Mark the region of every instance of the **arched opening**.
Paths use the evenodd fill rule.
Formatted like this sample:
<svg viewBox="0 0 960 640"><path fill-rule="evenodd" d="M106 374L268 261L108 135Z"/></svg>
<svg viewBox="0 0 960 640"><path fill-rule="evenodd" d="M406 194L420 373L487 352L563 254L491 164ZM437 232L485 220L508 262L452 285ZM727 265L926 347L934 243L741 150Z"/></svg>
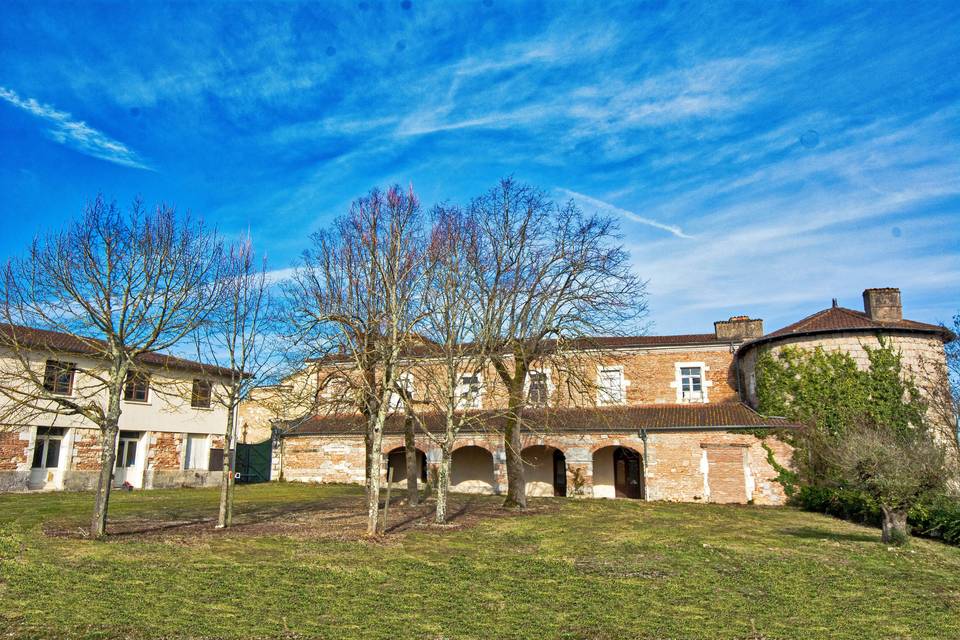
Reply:
<svg viewBox="0 0 960 640"><path fill-rule="evenodd" d="M640 453L630 447L616 446L600 448L593 454L593 497L643 499L645 495L643 461Z"/></svg>
<svg viewBox="0 0 960 640"><path fill-rule="evenodd" d="M387 459L387 477L389 480L391 468L393 471L393 483L402 483L405 487L406 481L407 468L406 461L406 450L402 446L389 451ZM423 451L416 449L417 463L419 471L418 476L420 481L425 483L427 480L427 471L426 456Z"/></svg>
<svg viewBox="0 0 960 640"><path fill-rule="evenodd" d="M566 462L564 453L553 447L541 445L524 448L521 455L525 465L526 485L527 496L566 496Z"/></svg>
<svg viewBox="0 0 960 640"><path fill-rule="evenodd" d="M450 491L464 493L482 493L487 494L494 493L495 485L494 463L492 454L484 448L477 446L465 446L455 450L452 455L451 462L451 476Z"/></svg>

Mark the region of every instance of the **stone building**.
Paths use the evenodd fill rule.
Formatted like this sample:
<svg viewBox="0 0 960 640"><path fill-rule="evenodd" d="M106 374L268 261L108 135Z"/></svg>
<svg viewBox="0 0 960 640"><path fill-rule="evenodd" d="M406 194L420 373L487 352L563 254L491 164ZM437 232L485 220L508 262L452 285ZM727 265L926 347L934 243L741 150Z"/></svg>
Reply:
<svg viewBox="0 0 960 640"><path fill-rule="evenodd" d="M166 355L148 354L141 358L137 375L127 383L122 404L114 481L116 485L128 484L136 488L202 486L221 482L226 409L215 400L217 382L229 376L229 371ZM32 490L94 489L99 475L101 447L99 429L85 418L53 410L30 413L25 422L0 425L0 491ZM70 335L15 326L30 363L49 392L78 400L96 400L96 393L105 393L93 377L100 366L91 345ZM8 352L0 352L0 383L8 388L24 382L16 374L22 365ZM0 403L14 402L15 393L5 392L0 398ZM11 331L10 325L0 325L1 331Z"/></svg>
<svg viewBox="0 0 960 640"><path fill-rule="evenodd" d="M898 289L870 289L864 292L864 312L833 307L766 335L761 320L740 316L714 323L713 334L595 338L589 342L595 353L596 398L576 399L564 395L548 367L532 370L527 395L541 405L524 412L523 456L530 495L573 495L661 500L781 504L786 500L774 464L790 466L792 449L775 435L796 426L783 419L757 414L753 365L760 350L790 344L844 349L864 362L863 345L882 336L901 349L909 372L916 372L922 362L944 361L943 344L954 336L941 327L903 319ZM366 455L360 416L340 410L277 422L272 476L294 481L363 483ZM461 434L453 453L451 485L454 491L500 494L506 491L505 449L499 428L506 395L491 372L462 377L464 391L474 390L469 409L482 419ZM405 478L404 419L398 413L387 420L382 455L382 478L393 468L395 478ZM435 440L422 431L415 435L421 481L440 458ZM318 398L324 395L319 381L329 374L329 365L316 364L308 370ZM439 416L426 416L427 433L440 429ZM408 380L412 395L426 393L417 379Z"/></svg>

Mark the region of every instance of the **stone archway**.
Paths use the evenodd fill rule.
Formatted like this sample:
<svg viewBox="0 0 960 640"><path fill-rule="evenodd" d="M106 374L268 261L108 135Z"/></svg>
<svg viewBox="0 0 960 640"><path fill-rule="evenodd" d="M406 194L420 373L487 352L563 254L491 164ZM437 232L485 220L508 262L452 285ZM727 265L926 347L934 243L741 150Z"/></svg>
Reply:
<svg viewBox="0 0 960 640"><path fill-rule="evenodd" d="M451 471L450 492L473 493L491 494L495 492L496 485L493 454L481 446L467 445L453 451L451 461Z"/></svg>
<svg viewBox="0 0 960 640"><path fill-rule="evenodd" d="M639 452L632 448L623 446L607 446L596 450L593 455L593 497L641 499L645 499L645 489L643 459Z"/></svg>
<svg viewBox="0 0 960 640"><path fill-rule="evenodd" d="M389 478L390 469L393 469L393 475L394 487L399 483L406 487L406 475L407 471L406 458L406 451L404 447L398 447L389 451L387 455L387 478ZM417 463L419 470L418 477L420 481L425 483L427 480L427 469L426 456L424 452L418 448L416 451L417 459Z"/></svg>
<svg viewBox="0 0 960 640"><path fill-rule="evenodd" d="M521 455L525 465L526 485L526 491L528 496L566 496L567 489L566 482L566 461L564 453L559 449L546 445L533 445L522 450Z"/></svg>

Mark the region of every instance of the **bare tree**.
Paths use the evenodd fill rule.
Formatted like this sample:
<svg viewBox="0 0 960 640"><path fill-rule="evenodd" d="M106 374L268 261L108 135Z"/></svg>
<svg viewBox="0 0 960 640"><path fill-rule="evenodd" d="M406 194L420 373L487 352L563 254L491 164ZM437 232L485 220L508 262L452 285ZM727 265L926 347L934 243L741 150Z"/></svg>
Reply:
<svg viewBox="0 0 960 640"><path fill-rule="evenodd" d="M245 238L225 252L223 264L222 290L218 305L195 334L198 356L229 371L230 375L214 385L212 397L226 409L225 446L227 453L223 459L223 470L217 528L229 527L232 523L237 409L253 388L256 380L278 366L276 332L269 324L275 317L271 312L272 300L266 273L266 260L258 261L250 239Z"/></svg>
<svg viewBox="0 0 960 640"><path fill-rule="evenodd" d="M424 392L423 397L408 405L408 410L415 418L423 433L439 447L441 454L437 476L435 521L440 524L446 523L452 452L457 436L466 425L479 426L481 422L477 413L471 410L474 398L470 396L480 392L479 375L486 363L483 340L478 340L481 314L478 304L477 291L471 281L471 261L476 247L477 235L468 218L459 208L442 206L434 209L427 255L427 273L424 300L424 318L420 326L426 340L417 355L422 356L412 360L411 370ZM436 430L427 422L437 416L442 416L442 427ZM463 384L463 375L476 380L476 384Z"/></svg>
<svg viewBox="0 0 960 640"><path fill-rule="evenodd" d="M54 414L80 417L99 428L101 444L100 467L90 533L99 538L106 534L107 515L124 389L130 375L150 363L165 363L156 353L173 347L190 334L206 319L219 295L220 240L200 223L176 214L173 208L161 204L150 212L137 200L126 214L100 197L86 205L81 216L60 231L35 239L25 256L7 261L0 283L0 313L7 326L0 334L0 345L8 355L2 373L3 423L24 424L32 418ZM77 378L80 387L67 395L57 388L61 376L37 359L39 345L54 352L61 349L83 355ZM28 326L64 334L69 338L38 339ZM63 378L74 373L63 370Z"/></svg>
<svg viewBox="0 0 960 640"><path fill-rule="evenodd" d="M336 220L330 228L313 235L313 248L306 251L286 291L294 322L302 341L320 362L349 363L352 373L341 378L352 387L349 396L355 398L366 425L365 440L367 457L366 480L368 511L367 535L376 536L379 507L381 455L384 423L391 410L390 400L399 383L401 356L406 346L414 341L418 310L415 302L421 286L422 262L420 207L412 189L406 193L395 187L385 192L374 189L369 195L354 202L348 214Z"/></svg>
<svg viewBox="0 0 960 640"><path fill-rule="evenodd" d="M928 356L921 356L915 370L917 384L922 391L927 407L928 420L940 441L946 445L949 454L948 461L955 468L954 491L960 491L960 432L958 432L958 418L960 418L960 340L955 339L960 332L960 313L953 318L953 325L950 330L954 338L944 345L944 357Z"/></svg>
<svg viewBox="0 0 960 640"><path fill-rule="evenodd" d="M526 382L534 364L550 356L563 363L567 345L578 344L582 357L585 338L600 335L615 335L635 325L646 313L645 284L633 273L628 254L619 242L618 228L612 219L596 215L585 215L572 201L557 205L538 190L504 178L497 187L472 202L469 213L478 235L477 250L471 259L471 279L476 288L482 316L479 329L489 361L507 392L508 411L504 429L508 485L505 507L526 507L525 480L520 440L524 409L527 405ZM581 386L588 385L597 373L581 366L569 369L571 375L580 371Z"/></svg>

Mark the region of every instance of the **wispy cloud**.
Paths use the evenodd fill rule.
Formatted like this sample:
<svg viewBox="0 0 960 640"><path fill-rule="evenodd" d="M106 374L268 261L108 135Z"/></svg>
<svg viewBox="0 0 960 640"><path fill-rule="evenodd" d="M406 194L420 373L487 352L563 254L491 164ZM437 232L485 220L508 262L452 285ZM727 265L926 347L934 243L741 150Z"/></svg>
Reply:
<svg viewBox="0 0 960 640"><path fill-rule="evenodd" d="M0 97L8 103L33 115L47 122L50 126L46 133L55 141L81 153L127 167L148 170L154 170L138 156L139 155L124 144L89 126L83 121L73 119L71 114L41 103L32 98L22 98L13 90L0 86Z"/></svg>
<svg viewBox="0 0 960 640"><path fill-rule="evenodd" d="M112 136L137 131L136 146L170 160L162 194L204 206L220 223L252 226L281 268L303 248L307 234L375 184L413 181L424 202L465 202L507 174L541 187L566 186L556 194L619 218L639 274L648 279L657 331L701 331L728 312L761 314L773 328L865 286L901 285L907 305L927 311L915 319L937 321L937 313L954 313L960 286L960 79L956 64L960 5L823 6L807 13L781 7L758 13L741 6L574 0L532 8L528 3L390 3L335 0L325 3L240 4L184 13L153 3L130 3L106 26L98 12L78 3L51 20L44 11L0 23L0 38L25 44L0 50L4 85L63 107L81 99L88 123L110 122ZM3 89L2 99L42 120L52 138L95 156L139 168L148 164L127 147L62 112ZM50 196L4 164L0 153L0 187ZM143 24L181 34L167 39L144 38ZM72 193L88 188L88 174L72 174ZM135 188L149 190L152 176L144 175ZM77 24L66 41L61 24Z"/></svg>
<svg viewBox="0 0 960 640"><path fill-rule="evenodd" d="M679 238L689 239L693 237L688 235L678 226L665 224L618 207L581 193L558 187L557 191L581 203L597 209L598 210L616 214L638 223L666 231Z"/></svg>

